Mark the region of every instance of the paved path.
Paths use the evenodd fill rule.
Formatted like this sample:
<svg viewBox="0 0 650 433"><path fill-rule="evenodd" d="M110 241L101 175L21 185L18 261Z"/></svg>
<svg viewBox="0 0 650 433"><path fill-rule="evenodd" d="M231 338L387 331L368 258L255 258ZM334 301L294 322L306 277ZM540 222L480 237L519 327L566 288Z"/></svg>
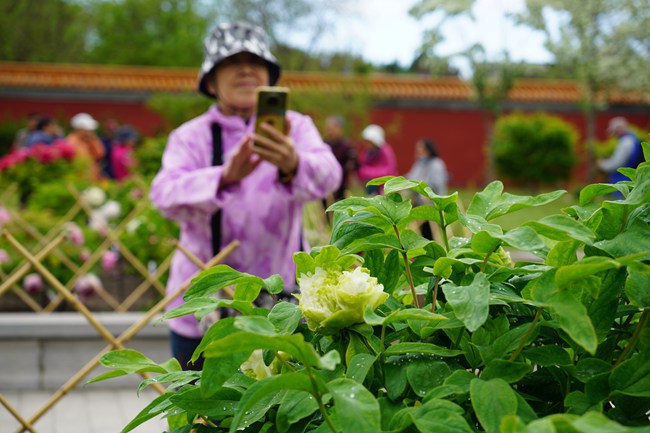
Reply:
<svg viewBox="0 0 650 433"><path fill-rule="evenodd" d="M35 433L118 433L145 407L158 395L154 390L145 390L138 396L135 389L120 389L88 390L86 387L72 391L64 397L41 418L33 424ZM30 418L40 407L48 401L52 393L45 391L0 391L5 400L26 419ZM4 406L0 404L0 433L14 433L20 428L20 424ZM155 417L132 431L136 433L163 433L166 429L167 423L159 417Z"/></svg>

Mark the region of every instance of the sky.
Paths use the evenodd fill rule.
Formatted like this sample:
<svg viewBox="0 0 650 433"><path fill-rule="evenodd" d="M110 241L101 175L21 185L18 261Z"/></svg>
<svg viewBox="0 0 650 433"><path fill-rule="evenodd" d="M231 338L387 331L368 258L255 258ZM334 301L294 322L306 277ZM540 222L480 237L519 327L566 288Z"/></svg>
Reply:
<svg viewBox="0 0 650 433"><path fill-rule="evenodd" d="M428 16L419 21L409 16L408 11L417 0L359 0L359 13L339 21L333 34L323 39L323 49L341 50L362 55L365 60L380 64L391 63L396 60L401 66L408 66L413 59L420 44L425 30L434 26L440 19L436 16ZM489 60L498 60L503 58L503 51L507 50L512 61L527 61L531 63L544 63L552 61L552 57L543 46L544 38L542 34L519 26L515 27L505 15L509 12L518 12L524 9L525 0L476 0L473 10L476 21L472 22L469 18L455 18L445 23L442 29L445 39L435 51L440 55L451 55L467 48L477 42L481 42L485 48ZM463 74L467 73L467 65L461 59L452 59L452 64L460 69Z"/></svg>

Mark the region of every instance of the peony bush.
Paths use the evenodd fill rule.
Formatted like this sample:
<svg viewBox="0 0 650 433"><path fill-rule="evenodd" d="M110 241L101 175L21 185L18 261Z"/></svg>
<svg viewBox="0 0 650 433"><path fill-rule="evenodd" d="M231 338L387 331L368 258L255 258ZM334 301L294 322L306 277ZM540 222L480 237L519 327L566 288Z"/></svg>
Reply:
<svg viewBox="0 0 650 433"><path fill-rule="evenodd" d="M160 364L133 350L109 351L100 362L111 370L95 378L93 382L127 374L149 372L156 376L141 382L140 389L155 383L167 385L166 393L154 399L122 431L127 432L155 417L167 416L170 433L207 432L474 433L591 433L595 432L650 433L650 162L624 171L632 180L615 184L592 184L581 190L579 203L554 215L505 231L493 219L527 207L544 205L563 195L563 190L528 197L506 193L498 180L474 196L465 211L459 206L457 194L438 196L423 183L390 176L370 182L384 187L384 196L348 198L329 207L335 218L329 245L294 255L300 289L297 303L281 301L268 310L254 304L262 291L276 297L285 284L277 275L264 279L220 265L200 273L184 296L185 304L165 314L169 318L193 313L198 319L221 307L230 307L240 314L217 321L206 333L192 359L205 358L203 371L183 371L174 358ZM441 241L430 241L409 229L412 221L431 220L441 227ZM424 195L431 204L413 207L405 192ZM454 223L463 226L470 235L446 237L446 229ZM234 300L213 296L226 287L234 287ZM609 193L622 191L625 200L609 200ZM650 146L644 144L646 160L650 155ZM512 260L513 252L525 259Z"/></svg>

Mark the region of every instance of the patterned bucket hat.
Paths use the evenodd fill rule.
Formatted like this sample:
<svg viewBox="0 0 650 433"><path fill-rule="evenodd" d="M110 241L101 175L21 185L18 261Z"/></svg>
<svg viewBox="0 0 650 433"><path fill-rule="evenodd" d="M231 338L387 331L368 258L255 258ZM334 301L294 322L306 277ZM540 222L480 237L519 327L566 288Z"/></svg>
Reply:
<svg viewBox="0 0 650 433"><path fill-rule="evenodd" d="M204 41L204 57L198 79L199 85L198 90L209 97L216 97L208 89L205 80L206 76L224 59L233 55L244 52L251 53L260 57L265 60L269 70L270 80L270 85L274 85L280 77L281 69L277 60L269 50L264 32L260 27L244 22L237 22L228 24L220 24Z"/></svg>

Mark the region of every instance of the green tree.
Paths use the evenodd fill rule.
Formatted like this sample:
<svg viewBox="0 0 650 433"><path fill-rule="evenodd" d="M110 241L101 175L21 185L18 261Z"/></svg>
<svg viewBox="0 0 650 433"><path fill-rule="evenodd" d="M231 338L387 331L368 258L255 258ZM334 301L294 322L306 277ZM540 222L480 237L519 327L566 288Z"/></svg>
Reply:
<svg viewBox="0 0 650 433"><path fill-rule="evenodd" d="M587 122L588 169L593 175L594 169L593 161L596 124L596 112L604 107L606 92L615 87L640 89L649 87L650 79L647 68L647 59L650 54L650 30L648 24L650 17L650 0L526 0L527 11L517 16L518 22L528 25L545 33L547 50L553 54L558 65L569 70L580 83L583 97L583 108Z"/></svg>
<svg viewBox="0 0 650 433"><path fill-rule="evenodd" d="M88 60L95 63L104 63L134 65L178 66L197 66L202 55L202 41L207 33L209 24L213 16L209 8L204 8L203 3L197 0L124 0L116 2L91 2L92 14L94 18L94 26L88 35L89 47Z"/></svg>
<svg viewBox="0 0 650 433"><path fill-rule="evenodd" d="M7 61L44 62L76 62L85 56L86 41L84 36L87 30L88 16L87 12L81 5L62 0L45 1L41 0L12 0L0 2L0 59Z"/></svg>

